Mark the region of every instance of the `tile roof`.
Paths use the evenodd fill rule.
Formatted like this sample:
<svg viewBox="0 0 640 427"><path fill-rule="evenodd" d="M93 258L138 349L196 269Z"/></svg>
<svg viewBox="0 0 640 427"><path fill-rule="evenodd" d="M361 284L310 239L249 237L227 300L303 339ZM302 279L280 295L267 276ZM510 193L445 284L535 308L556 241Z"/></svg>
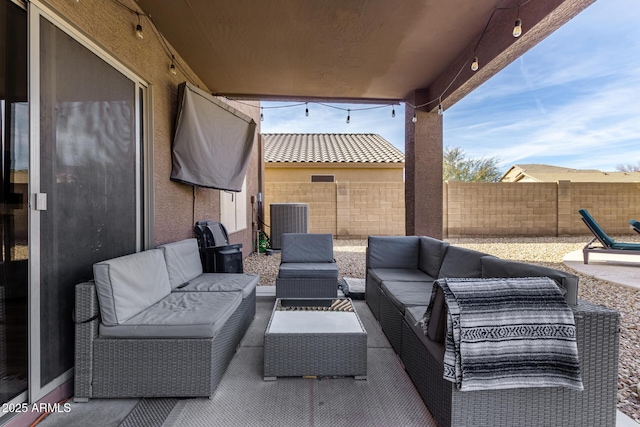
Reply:
<svg viewBox="0 0 640 427"><path fill-rule="evenodd" d="M540 182L556 182L562 180L566 180L574 182L640 182L640 172L605 172L594 169L577 169L540 164L515 164L501 178L501 182L516 182L520 181L527 182L535 181Z"/></svg>
<svg viewBox="0 0 640 427"><path fill-rule="evenodd" d="M265 162L280 163L304 162L317 163L333 162L344 163L404 163L404 156L401 151L377 134L262 134L264 142L264 156Z"/></svg>

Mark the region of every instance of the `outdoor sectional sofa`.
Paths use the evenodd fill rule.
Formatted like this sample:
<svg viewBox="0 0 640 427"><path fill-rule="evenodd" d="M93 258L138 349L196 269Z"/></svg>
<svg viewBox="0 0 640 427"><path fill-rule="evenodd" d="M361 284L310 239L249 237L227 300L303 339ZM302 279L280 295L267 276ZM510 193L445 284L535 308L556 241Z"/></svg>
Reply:
<svg viewBox="0 0 640 427"><path fill-rule="evenodd" d="M615 426L616 410L619 329L619 312L578 299L578 277L564 272L524 263L505 260L483 253L450 245L445 242L427 237L408 236L400 237L378 237L370 236L367 250L366 301L430 411L440 426ZM476 278L537 277L551 277L565 292L565 298L573 311L576 325L578 351L584 391L576 391L563 388L529 388L483 391L460 391L450 382L443 379L444 342L446 323L446 308L442 292L438 289L431 319L426 335L417 323L423 316L429 303L434 280L440 278Z"/></svg>
<svg viewBox="0 0 640 427"><path fill-rule="evenodd" d="M212 396L233 355L255 314L257 274L203 273L196 239L189 239L141 252L94 264L94 281L77 285L75 311L75 401L86 401L91 398L140 397L181 397Z"/></svg>

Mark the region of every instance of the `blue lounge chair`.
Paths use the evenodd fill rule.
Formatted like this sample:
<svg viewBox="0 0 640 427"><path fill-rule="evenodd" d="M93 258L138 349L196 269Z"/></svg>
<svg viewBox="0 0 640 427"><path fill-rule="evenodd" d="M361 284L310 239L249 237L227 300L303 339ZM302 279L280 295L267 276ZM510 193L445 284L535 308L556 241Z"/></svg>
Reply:
<svg viewBox="0 0 640 427"><path fill-rule="evenodd" d="M578 211L582 217L582 219L595 237L587 243L583 249L584 264L588 264L588 257L590 252L599 253L606 253L623 254L627 255L632 254L640 254L640 243L629 243L617 242L605 233L602 229L585 208ZM601 246L593 246L597 239Z"/></svg>
<svg viewBox="0 0 640 427"><path fill-rule="evenodd" d="M630 225L630 228L638 233L640 233L640 222L636 220L633 219L629 221Z"/></svg>

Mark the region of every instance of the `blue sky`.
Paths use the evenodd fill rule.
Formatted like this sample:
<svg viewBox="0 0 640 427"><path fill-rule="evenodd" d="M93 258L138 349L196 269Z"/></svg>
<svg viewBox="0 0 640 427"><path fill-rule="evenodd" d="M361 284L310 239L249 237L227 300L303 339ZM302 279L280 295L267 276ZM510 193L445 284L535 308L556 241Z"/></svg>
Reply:
<svg viewBox="0 0 640 427"><path fill-rule="evenodd" d="M593 168L612 172L619 164L640 163L640 3L636 0L599 0L444 113L444 146L460 147L472 158L497 157L502 170L518 163L542 163L575 168ZM391 118L391 106L367 111L352 111L350 124L346 123L347 112L311 103L309 107L309 117L305 117L305 106L275 109L265 108L261 133L378 133L404 152L404 105L395 106L396 118ZM334 104L342 108L361 108L367 105ZM286 105L282 103L262 102L263 107Z"/></svg>

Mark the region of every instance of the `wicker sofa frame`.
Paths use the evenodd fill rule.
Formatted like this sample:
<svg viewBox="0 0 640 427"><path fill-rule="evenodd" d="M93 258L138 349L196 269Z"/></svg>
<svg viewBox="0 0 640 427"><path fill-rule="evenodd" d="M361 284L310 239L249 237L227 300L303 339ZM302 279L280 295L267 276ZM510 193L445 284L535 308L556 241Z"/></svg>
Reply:
<svg viewBox="0 0 640 427"><path fill-rule="evenodd" d="M392 346L401 359L407 372L427 406L440 426L548 426L552 425L573 426L615 426L616 414L617 380L619 345L619 312L578 299L576 305L571 305L576 323L578 351L584 388L582 392L561 388L529 388L488 391L460 392L443 378L443 364L425 346L417 334L422 334L420 327L409 323L404 315L369 274L369 264L367 264L366 301Z"/></svg>
<svg viewBox="0 0 640 427"><path fill-rule="evenodd" d="M75 310L75 350L76 354L75 375L75 400L81 402L92 398L139 397L211 397L255 314L256 302L255 288L252 294L242 300L241 304L227 321L219 333L213 338L112 338L99 336L100 311L94 283L88 282L77 285L75 289L76 303Z"/></svg>

